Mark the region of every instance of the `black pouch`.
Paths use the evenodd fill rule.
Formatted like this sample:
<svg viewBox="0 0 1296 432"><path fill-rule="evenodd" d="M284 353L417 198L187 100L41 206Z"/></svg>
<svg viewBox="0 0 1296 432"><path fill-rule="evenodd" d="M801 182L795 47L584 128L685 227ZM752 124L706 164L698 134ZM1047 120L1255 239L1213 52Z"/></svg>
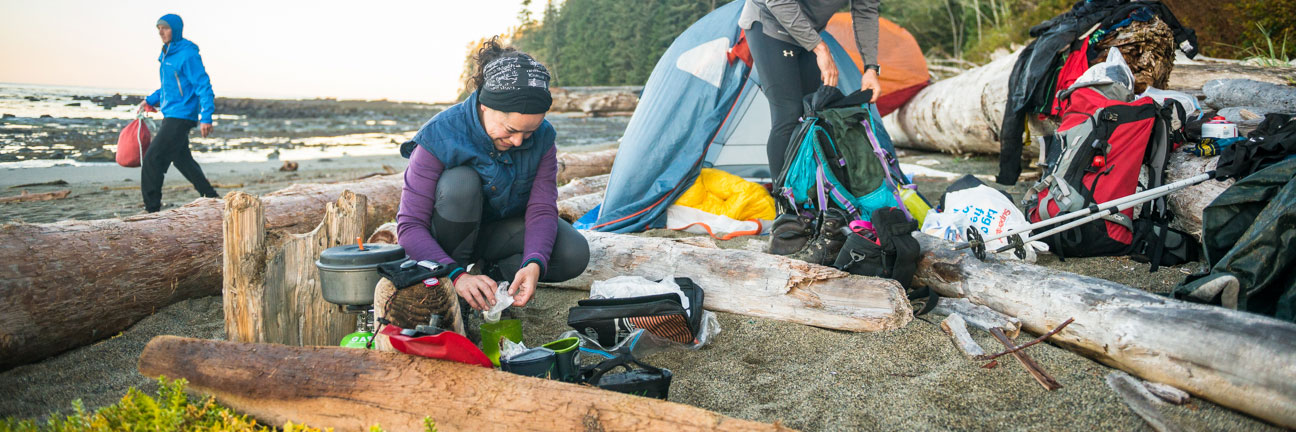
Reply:
<svg viewBox="0 0 1296 432"><path fill-rule="evenodd" d="M685 310L678 295L670 294L610 299L588 299L578 301L578 305L569 309L568 325L605 347L615 346L637 329L643 329L658 337L690 345L695 343L701 322L704 291L687 278L675 278L676 282L689 300L689 310Z"/></svg>
<svg viewBox="0 0 1296 432"><path fill-rule="evenodd" d="M668 392L673 376L670 370L647 365L639 361L629 354L621 354L594 365L583 367L581 371L581 381L588 384L607 390L640 396L665 400L668 396ZM608 373L617 368L624 368L625 372L615 373Z"/></svg>
<svg viewBox="0 0 1296 432"><path fill-rule="evenodd" d="M850 234L834 263L834 267L858 275L890 278L897 280L905 289L910 289L920 252L919 246L911 234L916 228L916 222L909 220L902 211L894 207L875 209L871 218L878 236L877 243L857 233Z"/></svg>

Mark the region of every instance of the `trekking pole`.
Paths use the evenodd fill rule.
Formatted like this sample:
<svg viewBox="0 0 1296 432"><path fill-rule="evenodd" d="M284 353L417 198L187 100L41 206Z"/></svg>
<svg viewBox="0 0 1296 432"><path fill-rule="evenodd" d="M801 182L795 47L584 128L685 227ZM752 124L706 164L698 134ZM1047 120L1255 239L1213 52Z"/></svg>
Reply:
<svg viewBox="0 0 1296 432"><path fill-rule="evenodd" d="M981 246L991 241L1015 235L1038 228L1049 226L1078 218L1132 202L1142 203L1165 195L1169 193L1214 178L1214 170L1199 175L1150 189L1121 198L1115 199L1083 209L1044 220L977 240L962 242L956 245L953 250L959 250Z"/></svg>
<svg viewBox="0 0 1296 432"><path fill-rule="evenodd" d="M1053 228L1041 233L1028 235L1023 239L1013 241L1006 245L994 251L994 253L998 253L1023 246L1027 243L1041 239L1102 218L1129 209L1147 202L1170 194L1178 189L1170 189L1161 191L1154 196L1149 196L1144 199L1124 203L1112 208L1108 208L1080 219Z"/></svg>

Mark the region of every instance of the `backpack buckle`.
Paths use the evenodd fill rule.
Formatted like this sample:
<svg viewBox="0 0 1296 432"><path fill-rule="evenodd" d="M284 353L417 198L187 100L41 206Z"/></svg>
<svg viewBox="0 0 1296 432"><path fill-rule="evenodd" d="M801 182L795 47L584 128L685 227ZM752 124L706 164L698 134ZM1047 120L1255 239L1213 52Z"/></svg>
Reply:
<svg viewBox="0 0 1296 432"><path fill-rule="evenodd" d="M1110 122L1119 122L1119 115L1115 112L1104 110L1102 114L1102 120Z"/></svg>

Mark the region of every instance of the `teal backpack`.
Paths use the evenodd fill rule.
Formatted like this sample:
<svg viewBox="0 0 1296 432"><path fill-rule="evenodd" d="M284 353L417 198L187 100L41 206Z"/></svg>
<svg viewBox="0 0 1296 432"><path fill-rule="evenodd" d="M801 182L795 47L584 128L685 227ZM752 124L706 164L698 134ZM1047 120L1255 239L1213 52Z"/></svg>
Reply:
<svg viewBox="0 0 1296 432"><path fill-rule="evenodd" d="M908 183L894 155L894 148L871 100L871 90L844 96L836 87L824 86L804 99L805 115L785 153L785 164L774 180L774 191L780 214L791 213L816 215L832 206L845 210L856 220L869 221L874 210L887 207L897 207L911 219L915 219L901 203L898 186Z"/></svg>

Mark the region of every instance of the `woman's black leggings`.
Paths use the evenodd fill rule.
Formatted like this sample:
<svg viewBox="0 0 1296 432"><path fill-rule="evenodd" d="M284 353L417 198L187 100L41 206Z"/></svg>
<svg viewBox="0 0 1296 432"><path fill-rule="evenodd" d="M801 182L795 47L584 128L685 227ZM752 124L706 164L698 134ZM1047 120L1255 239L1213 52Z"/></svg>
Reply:
<svg viewBox="0 0 1296 432"><path fill-rule="evenodd" d="M785 151L803 113L803 97L816 91L821 84L821 74L815 54L797 45L771 38L762 32L762 24L756 21L750 30L746 30L746 36L763 92L769 102L771 125L767 146L767 153L771 179L777 177L784 165Z"/></svg>
<svg viewBox="0 0 1296 432"><path fill-rule="evenodd" d="M461 166L445 170L438 181L430 231L437 243L457 262L463 265L482 259L488 262L487 270L496 272L488 275L497 280L510 280L521 265L526 225L524 215L496 221L481 222L483 202L480 177L471 167ZM541 282L559 282L578 277L588 265L590 254L588 242L577 230L567 223L559 220L554 244L546 271L541 278Z"/></svg>
<svg viewBox="0 0 1296 432"><path fill-rule="evenodd" d="M192 183L199 194L204 197L218 197L217 193L206 178L201 168L191 155L188 134L196 125L196 121L174 118L165 118L142 158L141 190L146 212L156 212L161 208L162 187L165 174L170 165L174 164L183 176Z"/></svg>

